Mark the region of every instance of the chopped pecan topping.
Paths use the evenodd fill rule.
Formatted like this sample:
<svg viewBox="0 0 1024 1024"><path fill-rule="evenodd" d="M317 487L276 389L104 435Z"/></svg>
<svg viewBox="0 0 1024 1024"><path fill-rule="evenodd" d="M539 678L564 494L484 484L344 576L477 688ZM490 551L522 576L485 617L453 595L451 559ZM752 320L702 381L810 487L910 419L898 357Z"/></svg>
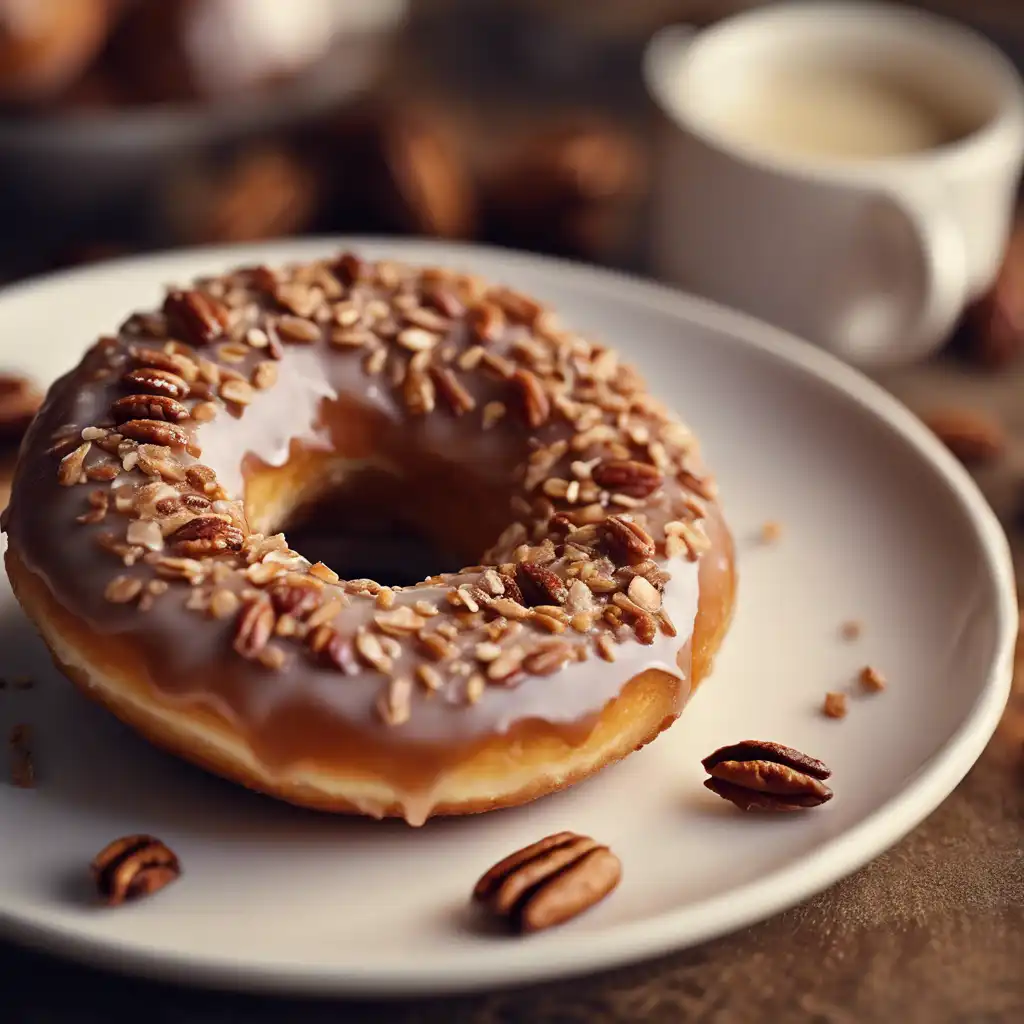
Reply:
<svg viewBox="0 0 1024 1024"><path fill-rule="evenodd" d="M135 419L119 424L118 430L126 437L144 443L180 448L185 448L188 444L188 434L181 428L173 424L153 419Z"/></svg>
<svg viewBox="0 0 1024 1024"><path fill-rule="evenodd" d="M501 309L496 304L484 302L475 306L468 311L466 318L472 337L478 341L485 343L498 341L505 328L505 318Z"/></svg>
<svg viewBox="0 0 1024 1024"><path fill-rule="evenodd" d="M188 397L190 390L189 384L176 373L155 367L140 367L127 372L122 379L124 384L133 391L162 396L180 401Z"/></svg>
<svg viewBox="0 0 1024 1024"><path fill-rule="evenodd" d="M244 602L236 620L236 630L233 644L235 651L243 657L249 659L256 658L265 647L273 634L275 623L275 613L270 601L264 597L259 597Z"/></svg>
<svg viewBox="0 0 1024 1024"><path fill-rule="evenodd" d="M288 614L296 618L301 618L315 611L320 605L322 598L322 587L315 581L282 580L270 586L269 595L276 611L281 615Z"/></svg>
<svg viewBox="0 0 1024 1024"><path fill-rule="evenodd" d="M358 282L365 274L367 267L363 260L351 252L345 252L331 266L331 270L342 284L350 287Z"/></svg>
<svg viewBox="0 0 1024 1024"><path fill-rule="evenodd" d="M157 420L175 423L187 419L189 415L188 409L173 398L156 395L137 394L123 397L113 402L111 406L111 413L116 423L120 423L135 420Z"/></svg>
<svg viewBox="0 0 1024 1024"><path fill-rule="evenodd" d="M157 348L137 346L129 346L129 354L133 362L139 366L157 368L174 374L191 384L198 378L198 368L194 360L183 354L167 352L162 349Z"/></svg>
<svg viewBox="0 0 1024 1024"><path fill-rule="evenodd" d="M616 887L621 877L621 862L609 849L590 838L561 831L512 854L496 864L481 877L473 891L473 899L497 916L506 919L513 929L522 933L534 932L563 923L598 903Z"/></svg>
<svg viewBox="0 0 1024 1024"><path fill-rule="evenodd" d="M602 488L639 499L648 497L662 485L663 474L656 466L633 460L607 460L597 464L592 471L592 478Z"/></svg>
<svg viewBox="0 0 1024 1024"><path fill-rule="evenodd" d="M550 402L542 384L536 375L529 370L519 369L512 374L512 381L517 385L525 419L530 428L537 429L546 423L550 415Z"/></svg>
<svg viewBox="0 0 1024 1024"><path fill-rule="evenodd" d="M168 537L168 541L176 553L194 557L199 557L229 550L240 550L244 539L242 531L230 523L216 516L200 516L181 526Z"/></svg>
<svg viewBox="0 0 1024 1024"><path fill-rule="evenodd" d="M457 417L475 409L476 401L463 385L453 371L444 367L431 367L430 374L438 393L442 396L450 409Z"/></svg>
<svg viewBox="0 0 1024 1024"><path fill-rule="evenodd" d="M91 863L91 870L100 897L110 906L117 906L124 902L153 894L180 877L181 869L177 856L160 840L150 835L131 835L115 840L98 853Z"/></svg>
<svg viewBox="0 0 1024 1024"><path fill-rule="evenodd" d="M822 782L832 774L824 763L794 749L773 742L750 740L720 748L704 759L702 764L711 777L703 785L743 810L789 811L818 806L832 798L833 792Z"/></svg>
<svg viewBox="0 0 1024 1024"><path fill-rule="evenodd" d="M425 289L422 296L423 305L435 310L443 316L452 319L460 318L465 313L465 307L454 292L442 286L433 286Z"/></svg>
<svg viewBox="0 0 1024 1024"><path fill-rule="evenodd" d="M163 309L171 329L187 342L197 346L208 345L224 336L229 325L228 310L221 302L196 290L172 290L164 301Z"/></svg>
<svg viewBox="0 0 1024 1024"><path fill-rule="evenodd" d="M523 661L523 669L532 675L547 676L559 671L570 661L574 658L574 649L571 644L558 640L550 640L541 643L529 653Z"/></svg>
<svg viewBox="0 0 1024 1024"><path fill-rule="evenodd" d="M527 606L533 606L553 603L561 605L567 600L568 591L563 581L554 572L536 563L527 561L519 564L517 568L517 582L519 586L520 596L519 600Z"/></svg>
<svg viewBox="0 0 1024 1024"><path fill-rule="evenodd" d="M86 478L84 467L84 461L91 448L91 442L86 441L62 458L58 470L58 482L63 486L72 486L85 482Z"/></svg>
<svg viewBox="0 0 1024 1024"><path fill-rule="evenodd" d="M656 550L653 539L639 524L624 516L610 516L600 524L605 543L611 548L612 552L631 564L636 564L655 555Z"/></svg>

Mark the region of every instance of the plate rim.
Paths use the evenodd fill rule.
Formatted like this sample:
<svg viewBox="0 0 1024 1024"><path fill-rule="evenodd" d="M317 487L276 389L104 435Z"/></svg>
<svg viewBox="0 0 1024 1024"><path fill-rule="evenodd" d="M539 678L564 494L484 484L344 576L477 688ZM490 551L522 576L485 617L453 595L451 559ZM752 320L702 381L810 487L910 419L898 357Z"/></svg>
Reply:
<svg viewBox="0 0 1024 1024"><path fill-rule="evenodd" d="M975 763L998 724L1010 693L1018 616L1015 576L1008 541L992 509L967 471L902 403L859 371L795 336L736 310L632 274L502 248L425 239L354 236L321 237L174 250L129 257L35 277L0 289L0 307L82 278L107 276L123 269L194 264L193 274L205 272L203 264L304 259L342 247L383 251L394 258L452 263L499 260L507 266L549 270L553 281L599 291L607 301L630 304L639 300L678 321L694 323L728 334L731 342L774 359L853 401L898 436L933 470L959 505L981 548L986 574L995 591L996 638L992 660L972 708L948 740L921 767L903 791L855 825L816 847L811 854L764 877L703 901L593 933L575 934L562 957L553 956L550 943L500 943L485 965L473 963L471 973L446 959L357 968L320 963L285 964L273 961L175 953L131 941L83 936L41 916L0 908L0 936L18 944L120 972L211 987L294 994L404 996L450 994L537 983L615 968L683 949L765 919L817 893L874 859L913 829L941 803Z"/></svg>

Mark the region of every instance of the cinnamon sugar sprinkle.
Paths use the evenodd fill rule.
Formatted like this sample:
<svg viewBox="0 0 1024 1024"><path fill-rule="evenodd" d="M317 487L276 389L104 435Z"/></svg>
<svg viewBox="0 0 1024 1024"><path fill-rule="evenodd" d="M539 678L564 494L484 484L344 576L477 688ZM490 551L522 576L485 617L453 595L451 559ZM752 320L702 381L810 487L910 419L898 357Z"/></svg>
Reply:
<svg viewBox="0 0 1024 1024"><path fill-rule="evenodd" d="M641 378L613 352L559 326L551 311L525 296L465 274L345 256L281 270L247 268L170 292L160 311L131 316L117 337L99 339L92 356L107 377L119 376L125 388L105 420L54 439L54 471L64 487L87 485L78 522L91 526L111 561L106 600L139 615L186 587L191 591L185 605L192 613L231 624L235 652L260 671L276 671L298 657L345 675L379 673L378 713L384 721L398 728L439 691L456 688L466 706L486 699L489 688L513 685L525 675L547 675L592 656L610 663L624 641L646 644L677 633L662 603L672 561L696 561L710 546L702 522L715 482L699 472L693 434L645 391ZM278 363L289 346L323 346L334 358L356 360L377 388L392 388L411 417L459 417L468 431L505 431L513 420L522 435L533 434L532 450L517 470L509 525L478 565L425 582L448 589L441 610L414 588L386 588L368 580L343 580L322 562L312 565L279 534L268 536L250 530L241 500L227 493L202 458L203 439L222 417L250 416L278 380ZM761 539L774 542L782 527L766 522ZM368 615L350 615L353 605L366 605Z"/></svg>

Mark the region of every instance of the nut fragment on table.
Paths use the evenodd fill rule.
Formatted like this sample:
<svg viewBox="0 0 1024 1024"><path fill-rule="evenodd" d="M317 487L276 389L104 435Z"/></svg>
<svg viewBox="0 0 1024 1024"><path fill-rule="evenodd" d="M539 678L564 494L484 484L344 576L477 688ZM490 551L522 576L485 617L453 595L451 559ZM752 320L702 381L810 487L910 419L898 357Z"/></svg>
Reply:
<svg viewBox="0 0 1024 1024"><path fill-rule="evenodd" d="M923 416L923 421L956 458L966 465L972 465L990 462L998 458L1005 452L1007 445L1007 436L1003 425L993 417L981 411L963 407L948 407L935 410Z"/></svg>
<svg viewBox="0 0 1024 1024"><path fill-rule="evenodd" d="M610 849L588 837L564 831L545 838L504 858L483 875L474 887L473 900L505 920L519 933L534 932L563 923L598 903L618 885L621 877L621 862Z"/></svg>
<svg viewBox="0 0 1024 1024"><path fill-rule="evenodd" d="M831 799L834 793L822 782L832 774L824 763L796 750L771 741L749 740L719 748L701 762L711 777L704 782L705 787L744 810L791 811L815 807Z"/></svg>
<svg viewBox="0 0 1024 1024"><path fill-rule="evenodd" d="M31 422L41 404L43 396L28 378L16 374L0 373L0 441L8 441L19 440Z"/></svg>
<svg viewBox="0 0 1024 1024"><path fill-rule="evenodd" d="M177 879L181 873L180 863L176 855L160 840L150 835L136 834L116 839L99 852L91 863L91 870L100 896L110 906L151 895Z"/></svg>

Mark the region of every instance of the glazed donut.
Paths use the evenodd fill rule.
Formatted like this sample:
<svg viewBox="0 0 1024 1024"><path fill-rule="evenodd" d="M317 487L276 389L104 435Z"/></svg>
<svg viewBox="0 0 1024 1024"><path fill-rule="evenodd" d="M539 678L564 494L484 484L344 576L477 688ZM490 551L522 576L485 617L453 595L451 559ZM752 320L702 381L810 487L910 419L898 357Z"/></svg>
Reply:
<svg viewBox="0 0 1024 1024"><path fill-rule="evenodd" d="M615 352L558 326L551 311L524 295L461 273L346 255L277 271L258 265L169 292L159 312L134 314L52 387L26 438L3 525L8 535L7 567L15 592L66 676L154 743L248 787L297 804L334 811L423 820L520 804L579 781L649 742L675 719L710 665L729 623L734 594L733 546L692 433L653 398ZM380 521L412 528L475 565L404 587L348 579L292 550L280 530L301 511L340 497L354 508L368 503Z"/></svg>

